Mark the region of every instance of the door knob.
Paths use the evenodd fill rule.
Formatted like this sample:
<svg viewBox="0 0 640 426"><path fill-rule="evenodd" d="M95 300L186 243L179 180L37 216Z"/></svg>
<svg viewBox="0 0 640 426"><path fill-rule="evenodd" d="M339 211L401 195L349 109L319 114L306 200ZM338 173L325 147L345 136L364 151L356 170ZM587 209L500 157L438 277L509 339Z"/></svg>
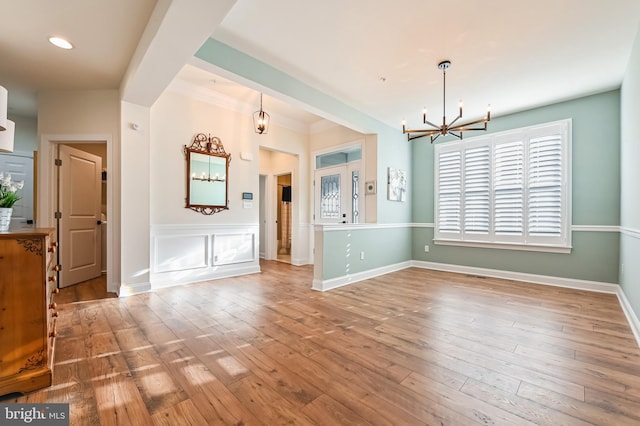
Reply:
<svg viewBox="0 0 640 426"><path fill-rule="evenodd" d="M101 220L97 220L97 225L101 225L102 223L102 221Z"/></svg>

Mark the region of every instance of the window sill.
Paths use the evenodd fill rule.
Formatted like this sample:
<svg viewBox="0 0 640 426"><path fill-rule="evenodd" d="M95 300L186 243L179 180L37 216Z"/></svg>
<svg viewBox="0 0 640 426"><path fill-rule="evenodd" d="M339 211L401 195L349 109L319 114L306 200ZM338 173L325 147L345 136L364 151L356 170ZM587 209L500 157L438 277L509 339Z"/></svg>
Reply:
<svg viewBox="0 0 640 426"><path fill-rule="evenodd" d="M486 242L467 241L455 240L433 239L435 245L468 247L497 249L542 252L566 254L571 254L572 246L560 246L538 245L528 245L508 243Z"/></svg>

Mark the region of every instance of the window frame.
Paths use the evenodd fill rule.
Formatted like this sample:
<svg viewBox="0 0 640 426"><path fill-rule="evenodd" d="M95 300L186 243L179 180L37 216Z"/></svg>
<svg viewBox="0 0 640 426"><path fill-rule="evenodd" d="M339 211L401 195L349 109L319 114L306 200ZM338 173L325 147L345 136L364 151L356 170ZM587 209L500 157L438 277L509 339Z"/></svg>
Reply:
<svg viewBox="0 0 640 426"><path fill-rule="evenodd" d="M434 244L441 245L499 248L505 249L567 253L571 252L571 203L572 119L565 119L476 137L437 144L434 149ZM529 210L529 165L530 140L560 133L561 176L560 203L560 236L542 236L530 235L527 217ZM523 142L522 153L523 157L522 208L522 235L500 235L495 232L496 218L495 187L496 173L495 154L496 146L521 141ZM465 151L480 147L489 147L489 225L486 234L474 232L465 232L465 172ZM455 153L459 153L461 174L459 174L460 192L459 212L460 222L459 232L441 230L440 205L440 158L442 153Z"/></svg>

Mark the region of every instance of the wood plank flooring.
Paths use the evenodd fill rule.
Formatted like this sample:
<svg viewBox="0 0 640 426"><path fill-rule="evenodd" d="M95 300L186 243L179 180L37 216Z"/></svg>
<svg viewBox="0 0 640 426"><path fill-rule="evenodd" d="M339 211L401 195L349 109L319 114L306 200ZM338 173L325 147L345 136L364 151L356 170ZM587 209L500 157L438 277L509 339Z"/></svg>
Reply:
<svg viewBox="0 0 640 426"><path fill-rule="evenodd" d="M636 425L640 424L640 352L615 295L611 295L411 268L323 293L311 291L312 267L296 267L280 262L262 262L263 273L165 289L121 299L108 297L95 282L62 290L57 299L60 308L53 386L21 397L4 397L1 402L69 402L72 424L133 425L419 425Z"/></svg>

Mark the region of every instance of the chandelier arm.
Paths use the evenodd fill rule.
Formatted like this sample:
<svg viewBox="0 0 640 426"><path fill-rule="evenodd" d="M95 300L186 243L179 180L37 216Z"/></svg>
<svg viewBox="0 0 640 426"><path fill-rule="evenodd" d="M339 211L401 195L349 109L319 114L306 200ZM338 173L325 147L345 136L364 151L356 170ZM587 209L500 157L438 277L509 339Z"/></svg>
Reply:
<svg viewBox="0 0 640 426"><path fill-rule="evenodd" d="M441 128L442 127L433 123L428 120L425 119L424 122L424 124L428 124L429 125L435 129L438 129L438 132Z"/></svg>
<svg viewBox="0 0 640 426"><path fill-rule="evenodd" d="M417 135L411 136L412 135L407 135L407 140L410 141L424 137L430 136L431 135L423 134L419 134L421 135Z"/></svg>
<svg viewBox="0 0 640 426"><path fill-rule="evenodd" d="M431 139L431 144L435 143L433 142L443 133L439 133L435 135L435 137L432 135L430 139Z"/></svg>
<svg viewBox="0 0 640 426"><path fill-rule="evenodd" d="M457 131L474 130L486 130L488 120L484 119L481 119L465 123L462 123L455 126L449 128L450 131ZM477 124L484 124L484 128L478 128L472 129L467 126L472 126Z"/></svg>
<svg viewBox="0 0 640 426"><path fill-rule="evenodd" d="M446 127L449 128L451 128L456 121L460 119L461 117L462 119L462 114L459 114L456 118L451 121Z"/></svg>
<svg viewBox="0 0 640 426"><path fill-rule="evenodd" d="M454 131L460 132L477 131L486 131L487 129L486 123L484 126L480 127L458 127L455 129L452 130Z"/></svg>
<svg viewBox="0 0 640 426"><path fill-rule="evenodd" d="M431 130L432 129L407 129L406 128L405 133L409 134L412 133L425 133L425 135L429 135L437 133L440 133L441 131L439 128Z"/></svg>
<svg viewBox="0 0 640 426"><path fill-rule="evenodd" d="M462 132L456 133L450 131L449 134L452 135L461 140L463 138L462 136Z"/></svg>
<svg viewBox="0 0 640 426"><path fill-rule="evenodd" d="M438 135L442 134L440 130L412 130L406 132L408 141L428 136L433 137L433 135Z"/></svg>

